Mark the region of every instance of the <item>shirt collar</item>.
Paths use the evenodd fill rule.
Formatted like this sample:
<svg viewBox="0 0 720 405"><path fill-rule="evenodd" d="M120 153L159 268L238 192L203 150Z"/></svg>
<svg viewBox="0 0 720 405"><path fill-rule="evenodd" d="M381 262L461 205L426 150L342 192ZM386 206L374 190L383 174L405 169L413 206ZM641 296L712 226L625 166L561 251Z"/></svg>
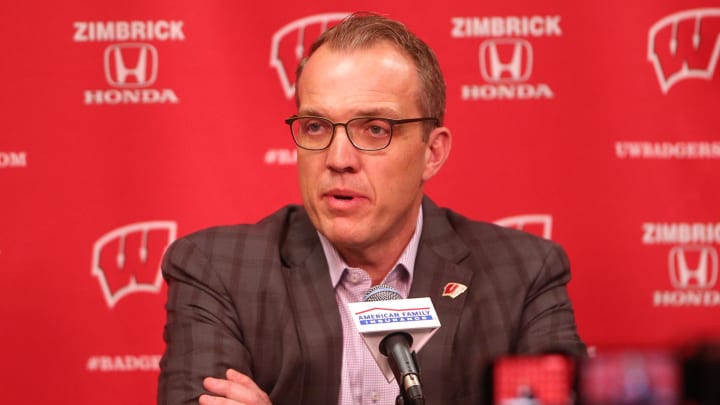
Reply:
<svg viewBox="0 0 720 405"><path fill-rule="evenodd" d="M420 238L422 231L423 219L422 206L418 211L415 230L413 235L392 269L395 269L398 265L402 265L407 271L409 276L408 280L411 285L413 278L415 261L417 254ZM337 287L345 269L350 267L342 258L329 240L319 232L318 233L321 243L329 268L333 288Z"/></svg>

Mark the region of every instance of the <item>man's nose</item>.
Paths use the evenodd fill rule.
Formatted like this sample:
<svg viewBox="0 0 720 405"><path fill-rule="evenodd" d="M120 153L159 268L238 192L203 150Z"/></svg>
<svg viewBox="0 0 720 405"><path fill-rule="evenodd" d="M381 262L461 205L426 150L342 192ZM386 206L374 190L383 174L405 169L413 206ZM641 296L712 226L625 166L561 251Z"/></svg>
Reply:
<svg viewBox="0 0 720 405"><path fill-rule="evenodd" d="M335 134L327 150L327 165L331 170L339 172L354 172L358 170L359 166L359 155L360 151L353 146L347 133L347 129L343 126L339 125L335 129Z"/></svg>

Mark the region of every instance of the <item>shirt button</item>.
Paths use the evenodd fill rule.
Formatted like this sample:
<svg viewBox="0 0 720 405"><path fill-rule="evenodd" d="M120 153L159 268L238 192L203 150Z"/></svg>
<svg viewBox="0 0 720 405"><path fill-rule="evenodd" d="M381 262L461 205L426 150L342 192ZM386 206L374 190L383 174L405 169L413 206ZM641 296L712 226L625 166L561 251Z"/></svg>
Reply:
<svg viewBox="0 0 720 405"><path fill-rule="evenodd" d="M350 281L353 283L357 283L359 280L359 278L357 274L353 273L350 276Z"/></svg>
<svg viewBox="0 0 720 405"><path fill-rule="evenodd" d="M371 396L370 396L373 403L377 403L379 399L379 394L376 392L371 392Z"/></svg>

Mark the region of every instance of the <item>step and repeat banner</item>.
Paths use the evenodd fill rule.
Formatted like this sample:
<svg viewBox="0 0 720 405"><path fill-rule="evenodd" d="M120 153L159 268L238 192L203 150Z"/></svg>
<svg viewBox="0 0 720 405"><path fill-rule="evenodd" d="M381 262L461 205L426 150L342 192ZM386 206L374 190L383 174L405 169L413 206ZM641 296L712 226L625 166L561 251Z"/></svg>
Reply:
<svg viewBox="0 0 720 405"><path fill-rule="evenodd" d="M307 47L320 33L354 10L376 11L402 21L435 49L447 79L447 124L454 134L454 148L446 167L426 187L429 197L470 217L522 229L555 240L566 248L574 271L570 289L582 338L597 352L616 347L669 348L720 337L720 68L720 3L713 1L562 2L550 0L428 2L378 1L245 2L225 0L96 2L73 0L61 3L13 2L0 10L0 196L0 339L4 403L153 404L163 339L165 289L158 265L166 246L174 239L211 225L254 222L287 203L299 203L295 148L284 119L294 114L294 72Z"/></svg>

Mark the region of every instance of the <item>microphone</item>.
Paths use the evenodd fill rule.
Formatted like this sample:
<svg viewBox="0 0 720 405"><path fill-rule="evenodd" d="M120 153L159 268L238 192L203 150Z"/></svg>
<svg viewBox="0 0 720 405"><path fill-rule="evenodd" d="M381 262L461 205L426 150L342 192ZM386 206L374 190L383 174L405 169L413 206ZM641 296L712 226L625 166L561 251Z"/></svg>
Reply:
<svg viewBox="0 0 720 405"><path fill-rule="evenodd" d="M424 397L418 364L415 351L411 351L413 340L412 336L408 333L404 331L391 332L381 340L379 345L379 349L382 354L388 357L388 361L400 388L403 403L421 405L425 404ZM363 302L372 302L396 300L402 300L400 294L392 287L385 285L378 285L368 290L363 299Z"/></svg>
<svg viewBox="0 0 720 405"><path fill-rule="evenodd" d="M347 303L350 313L357 330L362 336L366 346L375 359L378 366L389 383L396 378L396 373L390 363L393 351L397 346L396 338L385 340L383 352L380 347L385 338L400 332L410 337L407 341L407 353L419 352L441 325L430 298L416 298L402 299L398 292L388 285L380 285L369 289L362 302ZM404 354L397 352L394 360L399 372L400 366L404 367L404 373L397 377L398 383L402 389L406 375L419 376L417 362L413 355ZM414 372L409 372L407 364L415 366ZM408 382L410 388L415 377L409 377Z"/></svg>

